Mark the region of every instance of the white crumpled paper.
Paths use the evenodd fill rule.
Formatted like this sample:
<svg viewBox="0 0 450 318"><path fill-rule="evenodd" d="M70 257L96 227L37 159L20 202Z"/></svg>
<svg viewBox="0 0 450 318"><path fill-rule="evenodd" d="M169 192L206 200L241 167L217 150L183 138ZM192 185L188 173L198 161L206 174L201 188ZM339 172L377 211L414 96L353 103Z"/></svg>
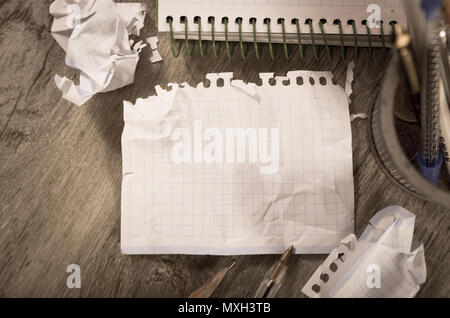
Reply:
<svg viewBox="0 0 450 318"><path fill-rule="evenodd" d="M393 298L397 297L401 298L414 297L426 279L426 266L423 245L412 249L415 215L400 206L392 206L379 211L371 220L358 241L353 233L343 239L340 246L332 251L325 261L317 270L303 288L302 292L311 297L356 297L371 298L386 297Z"/></svg>
<svg viewBox="0 0 450 318"><path fill-rule="evenodd" d="M63 93L64 98L79 106L86 102L96 93L111 91L127 85L133 82L135 71L139 58L138 53L130 49L129 35L134 34L139 35L139 31L143 26L145 14L145 5L138 3L115 3L111 0L55 0L50 7L50 14L55 18L51 29L52 35L58 43L66 52L66 64L80 71L80 80L79 85L75 85L73 81L65 77L55 76L56 85Z"/></svg>

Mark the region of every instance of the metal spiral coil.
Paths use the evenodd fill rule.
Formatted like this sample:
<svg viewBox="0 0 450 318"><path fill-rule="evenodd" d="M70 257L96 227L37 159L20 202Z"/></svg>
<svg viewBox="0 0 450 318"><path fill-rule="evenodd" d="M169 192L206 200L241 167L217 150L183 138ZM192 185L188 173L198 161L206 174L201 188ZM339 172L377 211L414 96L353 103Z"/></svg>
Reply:
<svg viewBox="0 0 450 318"><path fill-rule="evenodd" d="M398 186L405 191L414 196L424 200L432 201L446 208L450 208L450 193L444 191L428 182L416 169L416 168L405 154L398 138L394 117L394 113L395 98L400 82L401 76L399 59L397 54L392 54L388 67L386 69L380 91L369 115L368 121L368 133L370 149L378 165L386 176Z"/></svg>
<svg viewBox="0 0 450 318"><path fill-rule="evenodd" d="M313 19L306 19L305 24L309 26L309 35L315 59L319 59L319 50L316 41L317 35L321 37L328 59L332 60L332 53L327 41L327 34L324 29L324 24L328 22L324 18L318 22L320 33L315 33ZM173 17L169 16L165 18L169 26L172 55L176 58L180 55L182 47L182 40L179 44L177 49L173 24ZM221 21L224 26L225 44L226 56L230 59L234 56L234 47L230 50L229 31L229 19L225 16ZM187 17L181 17L180 21L184 26L184 39L186 55L190 57L194 54L195 47L190 48L188 32L189 28ZM299 19L294 19L290 22L295 25L297 36L297 45L299 49L299 55L300 59L304 59L304 45L301 38L306 34L301 32ZM285 60L289 60L292 56L289 52L286 33L285 19L281 18L276 22L281 25L282 41ZM201 17L196 17L193 22L198 25L198 39L199 49L201 57L207 56L207 46L202 38ZM235 22L238 26L239 45L241 58L244 60L248 57L245 52L242 29L243 19L238 17ZM218 59L219 55L216 44L215 27L216 22L214 17L209 17L208 22L211 26L211 43L214 57ZM252 25L253 41L253 45L255 52L256 59L259 60L262 56L258 46L256 24L256 18L251 18L248 22ZM267 28L267 42L271 59L275 59L275 54L272 43L271 20L267 18L263 21ZM356 22L348 19L347 24L352 27L353 45L355 59L358 59L358 35L356 29ZM332 22L337 26L339 33L341 58L345 59L344 35L341 20L337 19ZM361 23L366 26L366 30L368 39L369 57L372 58L373 54L372 40L370 30L365 20ZM380 32L382 51L384 56L386 49L386 42L384 30L384 24L381 20L380 27ZM389 22L393 30L396 21Z"/></svg>
<svg viewBox="0 0 450 318"><path fill-rule="evenodd" d="M433 42L429 49L428 47L427 76L426 84L427 88L426 93L426 107L422 107L422 147L423 151L422 155L428 167L433 166L435 161L438 160L439 155L440 135L439 121L440 95L440 48L438 42L437 33L433 37Z"/></svg>

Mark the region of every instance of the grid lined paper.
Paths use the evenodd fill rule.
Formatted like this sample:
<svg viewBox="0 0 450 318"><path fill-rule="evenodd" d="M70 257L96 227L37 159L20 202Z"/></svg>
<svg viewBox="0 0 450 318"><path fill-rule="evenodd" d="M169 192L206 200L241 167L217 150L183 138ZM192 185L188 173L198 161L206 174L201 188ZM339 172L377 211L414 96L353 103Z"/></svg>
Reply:
<svg viewBox="0 0 450 318"><path fill-rule="evenodd" d="M383 288L368 288L366 283L364 284L367 280L368 275L366 271L362 270L357 273L359 280L364 283L354 286L350 297L355 298L398 298L413 297L417 291L416 282L406 275L399 266L399 261L402 257L394 250L387 248L379 248L371 259L365 262L366 266L360 268L364 269L370 264L378 264L380 267L380 285Z"/></svg>
<svg viewBox="0 0 450 318"><path fill-rule="evenodd" d="M305 84L300 86L294 84L256 87L256 95L252 96L233 86L202 88L179 88L156 97L138 101L135 106L125 102L125 126L123 137L124 176L122 198L122 249L124 253L238 254L278 253L293 244L297 253L326 253L338 244L341 239L353 231L353 189L351 136L347 96L342 88L331 83L331 76L327 73L292 72L292 84L297 74L303 75ZM271 129L279 129L279 170L273 174L261 174L261 169L268 163L250 162L249 136L246 140L246 155L244 163L206 163L194 162L184 163L174 163L171 154L176 141L172 140L174 129L183 128L194 133L195 123L201 122L203 130L213 128L225 133L230 128L251 129L268 132L267 149L271 147ZM327 77L328 85L320 85L320 77ZM258 148L263 140L263 134L258 134ZM308 77L316 78L315 85L309 84Z"/></svg>

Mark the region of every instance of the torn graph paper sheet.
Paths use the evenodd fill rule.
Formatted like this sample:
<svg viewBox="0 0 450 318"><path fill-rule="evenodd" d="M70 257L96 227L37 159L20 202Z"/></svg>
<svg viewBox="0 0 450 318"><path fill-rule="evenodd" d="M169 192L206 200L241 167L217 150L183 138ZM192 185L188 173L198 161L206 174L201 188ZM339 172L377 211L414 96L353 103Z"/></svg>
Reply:
<svg viewBox="0 0 450 318"><path fill-rule="evenodd" d="M86 102L96 93L114 90L132 83L139 55L130 48L129 35L134 34L138 35L140 30L143 26L145 11L145 6L139 3L115 3L111 0L55 0L50 7L50 13L54 18L51 30L53 36L58 43L66 52L66 64L80 71L79 85L75 85L73 81L65 77L55 76L56 85L63 93L64 98L79 106Z"/></svg>
<svg viewBox="0 0 450 318"><path fill-rule="evenodd" d="M403 298L414 297L426 279L426 268L423 245L412 249L415 215L400 206L392 206L379 211L371 220L358 241L353 233L341 241L341 245L332 251L325 261L317 270L303 288L302 292L311 297L353 297L376 298L382 297L391 298L398 297Z"/></svg>
<svg viewBox="0 0 450 318"><path fill-rule="evenodd" d="M332 75L328 72L291 71L284 77L276 77L276 85L271 86L272 73L261 74L262 86L231 80L233 73L208 74L209 87L171 84L169 92L156 86L157 96L137 100L135 104L124 102L124 130L122 138L123 172L121 226L121 249L124 254L272 254L284 252L288 246L293 245L296 253L329 253L344 237L353 232L354 190L353 184L351 131L347 96L343 87L332 84ZM217 79L223 79L223 87L217 87ZM298 77L303 77L303 84L298 86Z"/></svg>

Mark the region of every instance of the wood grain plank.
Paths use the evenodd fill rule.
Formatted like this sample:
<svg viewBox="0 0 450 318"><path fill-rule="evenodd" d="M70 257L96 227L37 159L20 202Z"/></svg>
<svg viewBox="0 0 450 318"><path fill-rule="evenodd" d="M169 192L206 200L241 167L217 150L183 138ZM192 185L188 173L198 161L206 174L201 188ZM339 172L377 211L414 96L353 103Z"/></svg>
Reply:
<svg viewBox="0 0 450 318"><path fill-rule="evenodd" d="M349 49L345 62L340 61L338 49L333 49L333 59L329 62L324 51L316 61L309 46L304 60L295 57L288 61L283 58L281 46L276 46L278 57L272 61L265 45L263 58L257 62L251 49L247 60L243 61L237 55L230 61L222 54L218 60L211 55L202 59L197 53L192 59L183 55L176 59L171 57L168 35L160 35L160 51L165 60L160 64L149 63L149 50L142 52L134 84L110 93L97 95L80 109L63 100L52 79L55 74L74 77L76 73L64 64L64 52L50 36L51 17L48 13L49 1L8 0L0 3L0 156L0 243L0 297L185 297L231 261L233 257L170 255L125 256L120 253L121 134L123 127L122 101L153 95L155 85L186 81L193 85L201 82L207 73L233 71L236 78L256 82L260 72L272 72L283 76L287 71L301 69L333 71L337 83L344 85L347 62L353 58L353 50ZM428 280L420 292L421 297L450 296L449 275L449 211L412 197L395 186L380 171L370 153L367 138L367 121L357 120L352 125L354 173L356 198L355 213L355 232L359 235L372 215L381 208L394 204L401 205L417 214L416 238L425 244L428 273ZM237 262L214 293L214 297L252 297L261 279L276 259L276 255L236 256ZM380 50L376 50L374 60L370 61L367 49L361 49L355 72L355 80L350 108L351 112L366 112L375 99L386 64ZM326 255L300 255L291 258L286 282L279 292L281 297L305 297L299 291ZM74 290L66 288L66 265L79 264L82 271L82 288ZM149 7L142 38L156 34L153 18L155 1L146 1Z"/></svg>

